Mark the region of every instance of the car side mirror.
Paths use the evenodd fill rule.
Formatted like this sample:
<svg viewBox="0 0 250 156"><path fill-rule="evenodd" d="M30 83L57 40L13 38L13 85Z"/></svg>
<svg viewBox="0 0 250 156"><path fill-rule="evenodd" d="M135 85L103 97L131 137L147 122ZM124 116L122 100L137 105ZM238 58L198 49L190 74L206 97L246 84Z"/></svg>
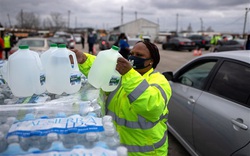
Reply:
<svg viewBox="0 0 250 156"><path fill-rule="evenodd" d="M168 81L172 81L173 79L173 72L169 71L168 72L164 72L162 73Z"/></svg>

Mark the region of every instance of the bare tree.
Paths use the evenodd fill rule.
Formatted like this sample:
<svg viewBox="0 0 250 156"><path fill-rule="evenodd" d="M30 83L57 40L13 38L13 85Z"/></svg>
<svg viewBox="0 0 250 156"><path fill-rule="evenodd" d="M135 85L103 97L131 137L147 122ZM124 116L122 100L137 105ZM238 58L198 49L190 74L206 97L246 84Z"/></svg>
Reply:
<svg viewBox="0 0 250 156"><path fill-rule="evenodd" d="M51 19L46 19L48 20L47 22L50 26L54 32L60 30L62 28L64 28L66 23L65 22L63 19L62 15L61 14L56 12L52 12L51 14L50 12Z"/></svg>
<svg viewBox="0 0 250 156"><path fill-rule="evenodd" d="M210 25L206 30L208 32L214 32L214 31Z"/></svg>
<svg viewBox="0 0 250 156"><path fill-rule="evenodd" d="M21 10L16 17L17 22L17 26L21 28L32 29L37 29L40 25L40 18L37 14L36 16L35 13L31 12L24 12Z"/></svg>

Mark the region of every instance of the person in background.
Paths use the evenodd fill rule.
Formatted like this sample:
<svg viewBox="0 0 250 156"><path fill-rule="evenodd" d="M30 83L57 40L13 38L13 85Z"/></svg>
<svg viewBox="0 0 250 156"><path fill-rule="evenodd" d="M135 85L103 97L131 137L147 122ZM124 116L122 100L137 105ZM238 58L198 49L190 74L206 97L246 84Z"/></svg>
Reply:
<svg viewBox="0 0 250 156"><path fill-rule="evenodd" d="M116 70L121 74L121 80L119 86L113 91L109 93L100 90L102 102L99 101L100 105L105 106L106 114L112 116L114 124L120 137L120 143L128 149L129 156L167 156L168 154L167 118L168 113L169 113L167 105L171 97L172 93L170 85L167 79L159 72L155 70L160 60L159 50L158 50L157 46L150 42L138 41L131 51L128 60L120 56L117 60ZM71 50L75 52L77 59L79 68L82 73L87 76L90 69L96 57L92 55L82 52L76 49Z"/></svg>
<svg viewBox="0 0 250 156"><path fill-rule="evenodd" d="M4 44L4 40L3 40L1 32L0 33L0 59L4 59L3 58Z"/></svg>
<svg viewBox="0 0 250 156"><path fill-rule="evenodd" d="M85 36L83 32L81 35L81 39L82 49L84 49L85 45Z"/></svg>
<svg viewBox="0 0 250 156"><path fill-rule="evenodd" d="M118 38L119 42L118 41L118 45L120 48L119 53L125 58L127 59L130 51L128 42L126 41L128 40L126 35L124 34L126 33L121 33Z"/></svg>
<svg viewBox="0 0 250 156"><path fill-rule="evenodd" d="M9 33L7 31L4 36L4 47L5 55L5 59L8 59L9 52L11 49L12 44L11 41L11 37Z"/></svg>
<svg viewBox="0 0 250 156"><path fill-rule="evenodd" d="M211 44L210 49L209 51L211 52L214 52L214 49L216 45L217 45L219 40L220 40L220 36L216 35L213 35L213 36L210 41L210 46Z"/></svg>
<svg viewBox="0 0 250 156"><path fill-rule="evenodd" d="M250 33L247 37L245 49L248 50L250 50Z"/></svg>
<svg viewBox="0 0 250 156"><path fill-rule="evenodd" d="M93 54L93 50L95 42L95 37L93 33L94 32L90 32L88 36L88 41L87 39L89 49L89 53L92 54Z"/></svg>

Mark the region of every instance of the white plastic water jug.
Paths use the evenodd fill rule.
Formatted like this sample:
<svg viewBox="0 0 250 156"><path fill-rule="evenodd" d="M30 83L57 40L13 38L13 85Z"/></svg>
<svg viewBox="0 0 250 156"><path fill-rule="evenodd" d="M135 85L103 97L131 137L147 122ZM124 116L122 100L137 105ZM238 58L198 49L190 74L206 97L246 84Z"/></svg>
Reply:
<svg viewBox="0 0 250 156"><path fill-rule="evenodd" d="M43 53L42 52L40 59L41 57L41 61L45 72L46 74L46 67L48 63L48 61L50 57L50 56L54 50L55 51L57 48L57 44L50 44L50 48L46 51Z"/></svg>
<svg viewBox="0 0 250 156"><path fill-rule="evenodd" d="M65 44L60 44L56 50L52 52L48 60L46 67L46 87L47 91L51 93L60 95L64 92L70 94L75 93L79 91L81 87L81 74L79 70L75 53L67 49ZM72 67L69 56L71 55L73 58L74 64Z"/></svg>
<svg viewBox="0 0 250 156"><path fill-rule="evenodd" d="M45 77L43 69L40 58L37 52L31 51L27 45L19 45L19 50L14 53L14 54L10 55L7 66L7 71L8 77L7 75L8 80L7 81L10 88L13 94L18 97L26 97L31 96L34 94L40 94L45 92L46 91L45 84Z"/></svg>
<svg viewBox="0 0 250 156"><path fill-rule="evenodd" d="M118 57L122 57L122 55L118 52L119 48L115 46L112 46L112 48L107 50L101 51L98 54L94 62L93 63L88 75L88 82L96 88L101 88L105 91L109 92L115 90L118 85L120 81L121 75L115 70L116 66Z"/></svg>

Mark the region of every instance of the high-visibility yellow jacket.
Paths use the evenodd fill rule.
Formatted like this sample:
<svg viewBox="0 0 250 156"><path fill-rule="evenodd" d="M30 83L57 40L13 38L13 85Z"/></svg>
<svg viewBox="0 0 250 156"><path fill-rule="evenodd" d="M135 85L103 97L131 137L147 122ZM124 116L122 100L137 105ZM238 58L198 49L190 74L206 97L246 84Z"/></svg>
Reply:
<svg viewBox="0 0 250 156"><path fill-rule="evenodd" d="M4 47L7 48L11 48L11 44L10 37L9 35L7 36L5 36L4 39Z"/></svg>
<svg viewBox="0 0 250 156"><path fill-rule="evenodd" d="M153 68L143 75L140 75L136 70L132 69L121 77L121 82L117 89L112 92L108 94L106 101L106 114L113 116L114 123L119 134L121 144L128 148L129 156L144 156L148 155L157 156L166 156L168 152L168 148L167 125L166 126L168 111L167 104L172 94L170 85L164 76L158 72L154 72ZM80 70L87 76L89 70L95 58L94 56L87 54L87 59L85 63L79 65Z"/></svg>

